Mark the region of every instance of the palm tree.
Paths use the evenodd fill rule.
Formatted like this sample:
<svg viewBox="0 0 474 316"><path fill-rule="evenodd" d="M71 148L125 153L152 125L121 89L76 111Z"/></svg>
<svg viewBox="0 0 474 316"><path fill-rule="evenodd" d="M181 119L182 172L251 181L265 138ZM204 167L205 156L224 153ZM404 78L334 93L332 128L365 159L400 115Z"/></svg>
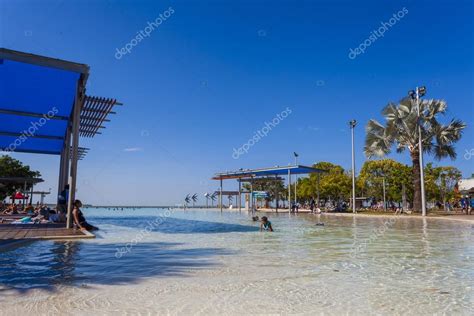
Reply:
<svg viewBox="0 0 474 316"><path fill-rule="evenodd" d="M232 204L233 200L233 196L232 195L228 195L228 198L229 206Z"/></svg>
<svg viewBox="0 0 474 316"><path fill-rule="evenodd" d="M196 192L191 198L193 202L193 209L195 207L195 203L198 199L198 196Z"/></svg>
<svg viewBox="0 0 474 316"><path fill-rule="evenodd" d="M445 157L456 158L456 154L454 144L461 138L463 129L467 126L462 121L453 119L446 125L439 122L438 117L446 113L447 105L445 101L441 100L424 100L420 101L420 117L418 120L417 105L408 97L401 100L398 105L390 103L383 109L382 113L387 121L385 126L375 120L371 119L366 126L366 138L364 151L368 158L375 156L381 157L388 154L392 151L394 145L398 154L408 149L412 161L414 197L413 204L413 210L421 210L421 187L420 172L419 149L418 144L419 140L418 127L420 124L422 131L422 139L423 151L428 154L433 154L437 160Z"/></svg>
<svg viewBox="0 0 474 316"><path fill-rule="evenodd" d="M208 208L209 201L210 195L209 193L205 193L204 195L206 199L206 208Z"/></svg>
<svg viewBox="0 0 474 316"><path fill-rule="evenodd" d="M216 198L217 194L214 192L210 197L211 198L212 208L214 205L214 201L215 203L217 196Z"/></svg>
<svg viewBox="0 0 474 316"><path fill-rule="evenodd" d="M185 202L184 208L186 209L187 205L190 203L191 199L189 193L185 198L184 200Z"/></svg>

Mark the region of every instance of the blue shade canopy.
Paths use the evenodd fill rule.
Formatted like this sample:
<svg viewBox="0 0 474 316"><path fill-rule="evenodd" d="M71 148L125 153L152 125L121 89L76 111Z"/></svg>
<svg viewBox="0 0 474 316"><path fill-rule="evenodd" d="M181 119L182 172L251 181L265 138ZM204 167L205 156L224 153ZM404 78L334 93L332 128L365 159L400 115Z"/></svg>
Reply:
<svg viewBox="0 0 474 316"><path fill-rule="evenodd" d="M63 148L67 129L73 108L81 74L88 72L88 66L40 56L27 54L4 49L0 49L0 150L35 153L60 154Z"/></svg>
<svg viewBox="0 0 474 316"><path fill-rule="evenodd" d="M0 136L0 148L6 151L18 152L35 153L52 154L57 155L61 153L62 147L64 143L64 140L53 140L37 138L27 138L23 141L22 137L6 136Z"/></svg>
<svg viewBox="0 0 474 316"><path fill-rule="evenodd" d="M244 169L237 171L221 173L217 173L212 179L214 180L235 179L245 178L252 177L271 176L288 175L288 173L293 174L302 174L319 173L326 172L325 170L306 166L300 165L296 165L292 166L255 169Z"/></svg>
<svg viewBox="0 0 474 316"><path fill-rule="evenodd" d="M0 130L3 132L14 133L19 131L23 131L28 133L35 132L35 136L47 135L55 137L64 137L64 132L67 126L68 121L64 120L58 120L54 119L46 120L48 119L41 120L41 117L32 117L22 116L18 115L13 117L12 115L4 114L0 113ZM44 122L44 124L40 124Z"/></svg>

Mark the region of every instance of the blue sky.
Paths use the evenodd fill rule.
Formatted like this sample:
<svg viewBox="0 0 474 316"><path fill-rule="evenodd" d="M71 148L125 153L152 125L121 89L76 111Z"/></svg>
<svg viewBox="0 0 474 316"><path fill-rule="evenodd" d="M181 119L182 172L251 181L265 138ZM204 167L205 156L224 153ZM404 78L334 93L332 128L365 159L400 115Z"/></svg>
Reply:
<svg viewBox="0 0 474 316"><path fill-rule="evenodd" d="M455 164L467 177L474 173L474 155L470 160L463 158L465 152L474 149L473 62L473 6L471 1L142 1L0 1L0 46L12 49L84 63L91 67L88 94L116 98L125 104L111 120L103 134L80 144L92 149L79 166L78 196L87 203L156 205L180 203L187 193L212 192L218 185L209 179L215 172L235 169L284 165L293 162L292 151L299 152L301 164L311 164L316 161L331 161L350 169L350 133L347 122L354 117L359 123L356 130L356 156L358 168L363 162L364 126L370 118L381 119L380 110L390 101L397 101L417 85L427 85L427 97L446 99L449 111L448 118L456 117L465 121L469 126L458 146L458 160L444 160L436 164ZM56 190L59 157L35 155L13 154L41 172L47 181L41 188ZM238 160L232 157L233 149L241 146L288 106L292 112ZM115 58L116 49L123 47L151 22L171 7L174 12L146 38L120 59ZM348 57L349 49L358 47L375 30L405 7L408 12L353 60ZM409 163L407 154L390 156L402 162ZM228 182L225 189L235 188L235 183Z"/></svg>

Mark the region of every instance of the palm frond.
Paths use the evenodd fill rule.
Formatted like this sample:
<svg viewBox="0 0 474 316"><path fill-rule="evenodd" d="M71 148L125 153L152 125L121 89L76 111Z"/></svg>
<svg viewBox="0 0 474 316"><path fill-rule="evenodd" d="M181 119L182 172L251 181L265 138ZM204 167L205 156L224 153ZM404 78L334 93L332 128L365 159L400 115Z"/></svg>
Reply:
<svg viewBox="0 0 474 316"><path fill-rule="evenodd" d="M385 127L376 120L370 120L366 127L366 140L364 150L366 156L370 158L376 156L381 157L390 152L391 140L387 136Z"/></svg>
<svg viewBox="0 0 474 316"><path fill-rule="evenodd" d="M448 125L444 125L438 121L438 115L447 113L447 105L445 101L432 99L420 101L420 118L418 114L418 107L415 101L408 97L405 97L396 104L391 102L384 107L382 113L386 121L384 125L374 120L370 120L366 127L366 140L364 150L366 156L370 158L374 156L383 156L391 152L391 148L394 144L397 152L400 153L407 149L411 151L417 150L419 139L419 133L418 128L420 128L424 152L434 154L437 158L448 157L455 158L455 153L452 145L461 138L463 130L466 126L464 123L458 120L452 120Z"/></svg>
<svg viewBox="0 0 474 316"><path fill-rule="evenodd" d="M435 144L433 148L433 151L436 159L439 160L443 158L448 157L454 160L457 156L457 154L453 145L441 144Z"/></svg>
<svg viewBox="0 0 474 316"><path fill-rule="evenodd" d="M439 114L446 114L447 104L444 100L440 100L430 99L428 100L423 100L420 102L421 110L424 114L423 116L428 120L430 120L434 118Z"/></svg>

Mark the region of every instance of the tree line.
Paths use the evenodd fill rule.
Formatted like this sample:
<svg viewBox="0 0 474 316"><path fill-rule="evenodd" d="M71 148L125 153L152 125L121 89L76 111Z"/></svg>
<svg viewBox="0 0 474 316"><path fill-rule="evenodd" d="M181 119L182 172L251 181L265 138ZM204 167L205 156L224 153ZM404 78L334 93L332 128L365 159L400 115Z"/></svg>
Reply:
<svg viewBox="0 0 474 316"><path fill-rule="evenodd" d="M366 160L356 178L356 187L357 197L362 197L379 201L383 200L384 181L386 201L400 203L405 199L411 203L414 195L414 189L412 183L412 167L390 159ZM350 200L352 192L352 180L350 170L346 170L341 166L327 162L319 162L312 166L328 171L320 174L313 174L297 181L297 198L301 202L319 198L324 201ZM431 162L425 166L425 183L427 200L434 203L439 202L444 205L448 202L461 197L456 195L455 186L462 176L460 170L452 166L434 166Z"/></svg>

